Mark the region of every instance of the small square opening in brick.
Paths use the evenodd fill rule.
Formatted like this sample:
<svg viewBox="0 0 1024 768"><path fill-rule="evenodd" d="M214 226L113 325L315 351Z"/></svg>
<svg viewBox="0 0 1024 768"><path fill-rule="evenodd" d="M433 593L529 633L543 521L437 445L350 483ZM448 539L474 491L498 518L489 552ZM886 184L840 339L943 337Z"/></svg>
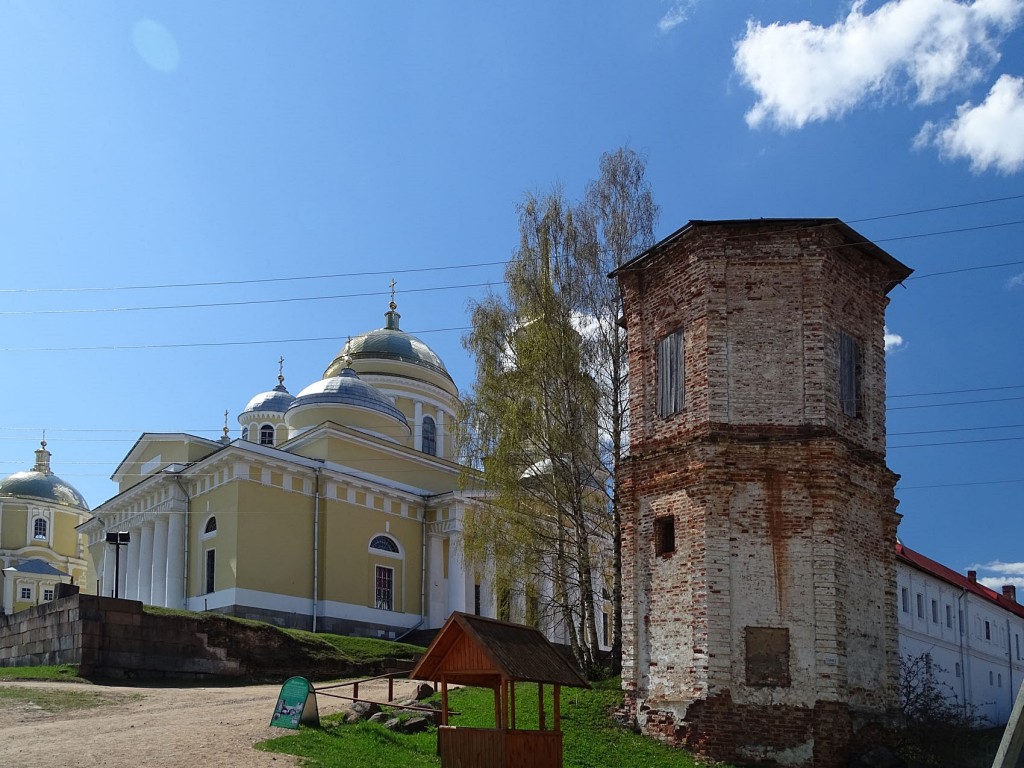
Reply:
<svg viewBox="0 0 1024 768"><path fill-rule="evenodd" d="M667 556L672 554L675 550L675 535L674 531L675 521L673 516L657 517L654 522L654 529L655 551L657 556Z"/></svg>

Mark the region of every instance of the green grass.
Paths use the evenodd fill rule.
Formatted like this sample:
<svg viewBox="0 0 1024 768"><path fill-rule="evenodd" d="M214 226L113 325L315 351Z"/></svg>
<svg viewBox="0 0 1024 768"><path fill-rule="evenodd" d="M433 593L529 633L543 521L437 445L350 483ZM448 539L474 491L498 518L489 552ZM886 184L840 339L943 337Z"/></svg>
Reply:
<svg viewBox="0 0 1024 768"><path fill-rule="evenodd" d="M592 690L563 689L561 703L564 738L564 766L568 768L692 768L701 764L688 754L640 736L613 723L607 713L623 701L616 679L595 684ZM395 734L372 723L342 724L338 715L326 718L321 729L303 728L296 734L270 740L257 745L263 750L306 757L305 765L317 768L344 768L354 765L385 768L393 766L440 766L436 751L436 731L410 735ZM450 696L450 708L461 713L451 718L451 724L471 727L494 727L494 697L490 690L467 688L453 691ZM535 685L517 685L516 690L517 728L536 729L538 721L538 697ZM546 687L546 721L550 729L553 705L550 687Z"/></svg>
<svg viewBox="0 0 1024 768"><path fill-rule="evenodd" d="M126 700L125 696L113 696L85 688L78 690L29 689L0 686L0 700L5 706L16 705L33 705L49 713L91 708L108 704L117 703Z"/></svg>
<svg viewBox="0 0 1024 768"><path fill-rule="evenodd" d="M346 660L356 663L364 663L393 658L407 660L415 659L426 650L422 647L408 644L370 638L350 637L326 633L314 633L304 630L280 628L263 622L215 613L196 612L150 606L145 606L144 611L155 615L172 616L194 619L202 622L214 619L226 619L249 627L264 627L287 635L309 646L321 646L332 655L339 655Z"/></svg>
<svg viewBox="0 0 1024 768"><path fill-rule="evenodd" d="M287 629L283 632L297 638L310 640L317 639L328 643L344 656L354 662L366 662L389 658L411 660L424 653L426 649L420 646L370 638L351 637L326 633L314 633L303 630Z"/></svg>
<svg viewBox="0 0 1024 768"><path fill-rule="evenodd" d="M86 682L83 678L78 677L77 668L73 665L64 664L53 666L11 667L0 668L0 681L20 681L24 680L43 681L57 681Z"/></svg>

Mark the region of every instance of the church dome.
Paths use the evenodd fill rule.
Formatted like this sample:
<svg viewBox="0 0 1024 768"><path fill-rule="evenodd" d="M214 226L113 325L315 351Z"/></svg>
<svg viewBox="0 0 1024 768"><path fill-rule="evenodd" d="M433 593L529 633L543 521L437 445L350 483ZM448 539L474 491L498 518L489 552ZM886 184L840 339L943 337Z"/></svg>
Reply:
<svg viewBox="0 0 1024 768"><path fill-rule="evenodd" d="M337 375L328 376L309 385L296 396L288 409L286 419L290 428L301 429L314 426L325 421L330 421L381 434L390 439L397 439L396 429L408 435L409 427L406 417L389 399L373 386L361 380L354 369L346 368Z"/></svg>
<svg viewBox="0 0 1024 768"><path fill-rule="evenodd" d="M396 375L424 380L451 392L457 396L457 390L451 377L439 356L417 337L401 330L399 324L400 316L393 301L385 314L386 322L385 327L350 338L324 372L324 379L337 376L349 365L363 375L372 374Z"/></svg>
<svg viewBox="0 0 1024 768"><path fill-rule="evenodd" d="M251 399L240 414L239 418L245 414L266 412L279 413L284 413L295 399L284 386L283 383L279 383L274 389L258 394Z"/></svg>
<svg viewBox="0 0 1024 768"><path fill-rule="evenodd" d="M14 473L0 480L0 498L22 498L46 502L88 511L89 507L83 496L71 485L51 472L49 462L50 454L45 447L47 442L43 441L41 449L36 451L36 463L32 470Z"/></svg>

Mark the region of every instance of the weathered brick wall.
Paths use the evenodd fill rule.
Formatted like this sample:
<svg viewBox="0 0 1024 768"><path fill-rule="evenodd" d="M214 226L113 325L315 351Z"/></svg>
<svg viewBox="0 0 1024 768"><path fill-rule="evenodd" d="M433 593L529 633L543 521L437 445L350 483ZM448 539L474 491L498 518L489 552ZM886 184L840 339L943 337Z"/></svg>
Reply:
<svg viewBox="0 0 1024 768"><path fill-rule="evenodd" d="M623 504L624 686L646 731L726 761L826 766L843 764L855 730L850 712L884 715L895 707L896 646L894 542L898 516L892 491L896 478L885 466L883 319L889 275L886 265L850 248L833 229L751 225L738 236L736 228L704 226L653 258L641 269L621 274L630 354L631 454L620 475ZM686 334L685 411L666 419L656 415L656 345L660 338L683 327ZM861 408L856 419L843 414L839 398L838 332L856 337L861 348ZM656 554L656 519L674 520L675 551Z"/></svg>

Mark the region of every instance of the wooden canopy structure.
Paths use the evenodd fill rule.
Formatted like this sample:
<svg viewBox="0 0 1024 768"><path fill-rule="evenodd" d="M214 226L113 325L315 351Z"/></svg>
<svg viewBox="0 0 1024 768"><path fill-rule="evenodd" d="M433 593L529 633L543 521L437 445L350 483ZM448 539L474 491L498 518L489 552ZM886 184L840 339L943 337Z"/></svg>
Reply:
<svg viewBox="0 0 1024 768"><path fill-rule="evenodd" d="M498 768L562 768L562 733L560 727L560 686L590 687L585 679L536 628L463 613L453 613L410 674L411 679L428 680L440 685L442 696L441 722L438 732L438 752L443 768L469 768L474 765ZM494 692L495 725L493 729L453 727L448 722L448 684L491 688ZM538 687L539 711L539 730L519 730L516 726L516 682L536 683ZM548 730L544 702L544 685L553 685L552 728Z"/></svg>

